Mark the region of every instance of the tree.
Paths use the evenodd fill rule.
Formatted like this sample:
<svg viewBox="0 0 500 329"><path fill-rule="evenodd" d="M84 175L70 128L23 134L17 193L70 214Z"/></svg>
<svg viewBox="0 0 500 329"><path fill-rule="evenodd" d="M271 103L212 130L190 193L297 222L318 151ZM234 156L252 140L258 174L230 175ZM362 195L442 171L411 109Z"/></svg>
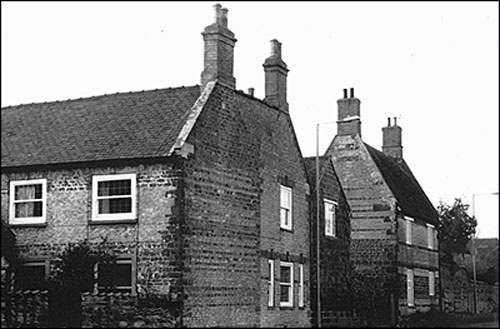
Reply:
<svg viewBox="0 0 500 329"><path fill-rule="evenodd" d="M467 245L475 233L477 221L466 213L468 212L469 204L464 204L460 198L456 198L452 206L451 206L441 201L437 208L440 218L439 239L442 259L452 264L454 263L453 258L454 255L462 255L469 253Z"/></svg>

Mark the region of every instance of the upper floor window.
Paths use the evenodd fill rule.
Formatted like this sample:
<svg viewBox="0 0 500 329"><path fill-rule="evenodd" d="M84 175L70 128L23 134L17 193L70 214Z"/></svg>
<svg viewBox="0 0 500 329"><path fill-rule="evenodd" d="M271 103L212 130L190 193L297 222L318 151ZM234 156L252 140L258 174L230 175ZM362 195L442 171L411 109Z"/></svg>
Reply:
<svg viewBox="0 0 500 329"><path fill-rule="evenodd" d="M286 186L280 185L280 227L288 230L292 230L292 189Z"/></svg>
<svg viewBox="0 0 500 329"><path fill-rule="evenodd" d="M115 175L103 175L93 176L92 187L92 206L93 204L92 217L93 220L111 220L132 219L136 218L136 174L117 174Z"/></svg>
<svg viewBox="0 0 500 329"><path fill-rule="evenodd" d="M47 197L46 186L46 179L37 179L33 180L10 181L10 224L36 224L45 223L46 219L46 201Z"/></svg>
<svg viewBox="0 0 500 329"><path fill-rule="evenodd" d="M427 224L427 232L428 248L431 249L436 249L435 242L435 228L433 225L429 224Z"/></svg>
<svg viewBox="0 0 500 329"><path fill-rule="evenodd" d="M284 262L280 262L280 306L292 307L293 305L293 263Z"/></svg>
<svg viewBox="0 0 500 329"><path fill-rule="evenodd" d="M131 258L122 258L110 263L103 263L97 264L97 287L99 292L116 292L135 293L134 287L135 285L133 265Z"/></svg>
<svg viewBox="0 0 500 329"><path fill-rule="evenodd" d="M46 261L31 261L22 263L16 270L15 277L15 288L19 290L40 290L47 289L47 280L46 282L47 274L47 265Z"/></svg>
<svg viewBox="0 0 500 329"><path fill-rule="evenodd" d="M338 204L336 202L324 199L325 217L325 235L335 237L336 235L336 208Z"/></svg>
<svg viewBox="0 0 500 329"><path fill-rule="evenodd" d="M406 216L404 217L406 220L406 243L408 244L412 244L412 237L413 221L415 221L411 218Z"/></svg>

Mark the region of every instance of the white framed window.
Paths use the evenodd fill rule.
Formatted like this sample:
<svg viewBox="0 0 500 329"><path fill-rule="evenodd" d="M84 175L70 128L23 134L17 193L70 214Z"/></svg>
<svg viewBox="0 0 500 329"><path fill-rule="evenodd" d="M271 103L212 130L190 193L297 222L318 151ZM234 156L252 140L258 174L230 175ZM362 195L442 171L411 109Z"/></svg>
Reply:
<svg viewBox="0 0 500 329"><path fill-rule="evenodd" d="M99 175L93 176L92 187L92 203L93 207L92 212L92 220L124 220L136 218L136 174L117 174L115 175Z"/></svg>
<svg viewBox="0 0 500 329"><path fill-rule="evenodd" d="M286 186L280 185L280 227L288 230L292 230L292 189Z"/></svg>
<svg viewBox="0 0 500 329"><path fill-rule="evenodd" d="M10 224L40 224L46 222L46 211L47 191L46 189L47 179L35 179L33 180L10 181L10 186Z"/></svg>
<svg viewBox="0 0 500 329"><path fill-rule="evenodd" d="M280 306L291 307L293 306L293 263L285 262L280 262Z"/></svg>
<svg viewBox="0 0 500 329"><path fill-rule="evenodd" d="M270 259L269 261L268 259L268 271L269 275L268 286L268 306L273 308L274 304L274 275L275 277L274 270L274 260Z"/></svg>
<svg viewBox="0 0 500 329"><path fill-rule="evenodd" d="M435 228L434 226L430 224L426 224L427 228L427 234L428 248L431 249L435 249Z"/></svg>
<svg viewBox="0 0 500 329"><path fill-rule="evenodd" d="M132 260L131 258L119 258L112 262L108 263L102 263L96 264L97 268L97 288L98 292L112 292L135 293L135 272Z"/></svg>
<svg viewBox="0 0 500 329"><path fill-rule="evenodd" d="M429 271L428 273L429 291L429 296L435 296L435 274L433 271Z"/></svg>
<svg viewBox="0 0 500 329"><path fill-rule="evenodd" d="M336 209L338 205L338 203L330 200L324 199L324 204L325 226L325 235L328 236L335 237L336 235Z"/></svg>
<svg viewBox="0 0 500 329"><path fill-rule="evenodd" d="M412 269L407 269L407 298L408 306L414 306L414 273Z"/></svg>
<svg viewBox="0 0 500 329"><path fill-rule="evenodd" d="M304 281L303 264L299 264L298 267L299 276L298 299L298 306L300 307L304 307Z"/></svg>
<svg viewBox="0 0 500 329"><path fill-rule="evenodd" d="M408 244L412 244L412 240L413 222L414 222L413 218L412 218L405 216L406 224L406 243Z"/></svg>

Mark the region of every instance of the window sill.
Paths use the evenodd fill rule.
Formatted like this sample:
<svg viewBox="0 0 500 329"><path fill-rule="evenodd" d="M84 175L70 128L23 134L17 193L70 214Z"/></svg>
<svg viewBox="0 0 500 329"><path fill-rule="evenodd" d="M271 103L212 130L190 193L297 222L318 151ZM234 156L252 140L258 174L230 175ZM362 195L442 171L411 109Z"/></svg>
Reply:
<svg viewBox="0 0 500 329"><path fill-rule="evenodd" d="M123 224L135 224L137 223L137 219L131 219L115 220L117 219L112 220L108 220L102 219L104 220L90 220L89 223L91 225L104 225Z"/></svg>
<svg viewBox="0 0 500 329"><path fill-rule="evenodd" d="M279 310L294 310L294 307L292 306L281 306L280 305Z"/></svg>
<svg viewBox="0 0 500 329"><path fill-rule="evenodd" d="M282 227L280 227L280 231L289 232L289 233L293 233L293 229L286 228Z"/></svg>
<svg viewBox="0 0 500 329"><path fill-rule="evenodd" d="M10 223L9 222L8 227L17 228L26 228L30 227L41 228L48 226L47 225L46 221L45 223Z"/></svg>

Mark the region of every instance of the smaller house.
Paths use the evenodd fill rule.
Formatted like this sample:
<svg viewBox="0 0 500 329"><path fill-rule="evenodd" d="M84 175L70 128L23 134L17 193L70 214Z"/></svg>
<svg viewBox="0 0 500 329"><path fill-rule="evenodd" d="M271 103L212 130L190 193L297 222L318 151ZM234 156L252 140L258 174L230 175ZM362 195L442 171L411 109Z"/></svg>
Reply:
<svg viewBox="0 0 500 329"><path fill-rule="evenodd" d="M352 317L352 292L349 285L351 266L349 250L351 228L350 221L350 209L330 158L324 156L318 158L312 157L304 158L309 182L312 191L309 204L310 211L311 243L311 309L313 313L313 324L318 324L318 306L321 311L321 326L348 325ZM318 250L319 252L319 280L318 277ZM316 165L318 165L319 175L317 182L317 172ZM320 187L316 190L317 183ZM318 301L318 290L320 297Z"/></svg>

